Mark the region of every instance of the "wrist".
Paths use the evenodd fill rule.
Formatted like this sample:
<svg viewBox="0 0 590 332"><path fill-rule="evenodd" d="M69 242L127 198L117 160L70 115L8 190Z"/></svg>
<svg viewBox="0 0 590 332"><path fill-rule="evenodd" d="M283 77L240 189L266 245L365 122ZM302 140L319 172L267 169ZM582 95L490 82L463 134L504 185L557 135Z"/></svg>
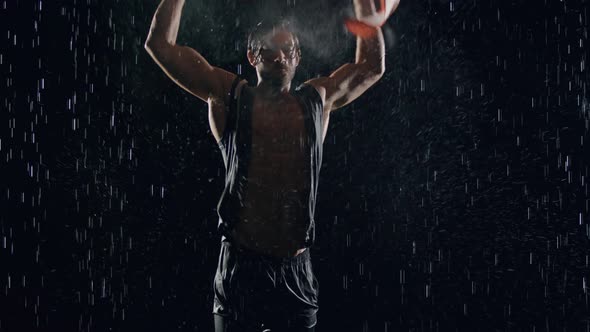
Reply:
<svg viewBox="0 0 590 332"><path fill-rule="evenodd" d="M357 19L360 19L364 17L373 15L376 11L375 4L373 0L353 0L355 14Z"/></svg>

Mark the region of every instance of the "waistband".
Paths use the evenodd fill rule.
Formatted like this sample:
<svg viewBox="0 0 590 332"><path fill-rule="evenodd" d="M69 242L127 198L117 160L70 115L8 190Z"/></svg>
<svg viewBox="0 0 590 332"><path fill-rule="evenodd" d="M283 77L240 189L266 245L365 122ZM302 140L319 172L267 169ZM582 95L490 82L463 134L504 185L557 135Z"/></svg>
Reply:
<svg viewBox="0 0 590 332"><path fill-rule="evenodd" d="M303 252L296 256L290 257L278 257L258 252L238 245L226 238L221 241L222 245L226 247L237 255L241 261L245 261L265 263L271 265L275 265L298 264L303 263L310 260L310 248L306 248Z"/></svg>

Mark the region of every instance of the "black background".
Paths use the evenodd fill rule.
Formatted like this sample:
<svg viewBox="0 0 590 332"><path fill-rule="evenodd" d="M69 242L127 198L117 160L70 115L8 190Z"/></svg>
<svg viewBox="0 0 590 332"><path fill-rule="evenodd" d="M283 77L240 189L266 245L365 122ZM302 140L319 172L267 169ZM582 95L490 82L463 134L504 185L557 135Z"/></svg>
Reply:
<svg viewBox="0 0 590 332"><path fill-rule="evenodd" d="M312 248L313 267L321 285L317 331L587 331L590 327L588 300L590 218L588 188L590 106L588 102L588 1L540 0L489 1L405 0L384 27L387 44L386 75L358 100L332 114L326 141L316 214L318 244ZM219 250L216 204L223 187L223 162L207 123L207 105L175 86L142 49L157 0L0 0L0 331L212 331L212 283ZM254 85L255 72L245 61L245 30L264 17L282 14L296 19L304 57L294 84L325 74L354 59L355 39L343 29L342 19L352 13L352 2L339 0L304 1L187 0L177 42L197 49L213 64L243 75Z"/></svg>

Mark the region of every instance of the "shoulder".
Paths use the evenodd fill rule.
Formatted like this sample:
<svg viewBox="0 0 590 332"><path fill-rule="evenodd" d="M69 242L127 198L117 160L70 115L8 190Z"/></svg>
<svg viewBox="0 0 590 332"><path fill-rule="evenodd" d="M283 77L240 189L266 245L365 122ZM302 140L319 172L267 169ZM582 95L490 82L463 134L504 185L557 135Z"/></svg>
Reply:
<svg viewBox="0 0 590 332"><path fill-rule="evenodd" d="M216 98L212 97L208 98L209 110L209 121L212 132L217 141L220 146L224 146L227 133L232 130L234 122L236 118L236 112L239 98L244 86L247 86L247 81L240 77L236 76L232 82L225 88L225 92L220 96Z"/></svg>
<svg viewBox="0 0 590 332"><path fill-rule="evenodd" d="M318 78L306 81L303 85L304 86L306 85L311 87L315 89L315 90L319 95L322 101L322 103L325 103L326 91L325 87L323 85L324 82L321 82L325 79L322 77L323 78Z"/></svg>
<svg viewBox="0 0 590 332"><path fill-rule="evenodd" d="M331 105L326 104L326 97L327 91L325 87L325 84L327 84L327 78L325 77L319 77L321 78L317 78L309 80L304 83L303 82L303 86L307 86L311 87L313 91L315 91L321 100L324 112L329 112L331 108Z"/></svg>
<svg viewBox="0 0 590 332"><path fill-rule="evenodd" d="M230 106L234 100L235 100L239 97L242 90L245 85L247 85L247 81L243 78L237 75L235 75L230 83L225 87L223 96L222 101L228 106Z"/></svg>

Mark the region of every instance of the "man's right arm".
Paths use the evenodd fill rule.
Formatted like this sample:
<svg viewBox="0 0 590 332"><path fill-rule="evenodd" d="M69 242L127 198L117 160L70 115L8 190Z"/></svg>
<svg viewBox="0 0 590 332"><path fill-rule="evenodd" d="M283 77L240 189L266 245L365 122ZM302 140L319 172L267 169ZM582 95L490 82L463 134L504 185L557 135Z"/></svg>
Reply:
<svg viewBox="0 0 590 332"><path fill-rule="evenodd" d="M144 47L155 61L172 80L185 90L206 102L213 100L223 100L227 94L236 75L217 67L212 66L194 49L184 46L176 45L176 42L184 0L162 0L153 18L150 30Z"/></svg>

